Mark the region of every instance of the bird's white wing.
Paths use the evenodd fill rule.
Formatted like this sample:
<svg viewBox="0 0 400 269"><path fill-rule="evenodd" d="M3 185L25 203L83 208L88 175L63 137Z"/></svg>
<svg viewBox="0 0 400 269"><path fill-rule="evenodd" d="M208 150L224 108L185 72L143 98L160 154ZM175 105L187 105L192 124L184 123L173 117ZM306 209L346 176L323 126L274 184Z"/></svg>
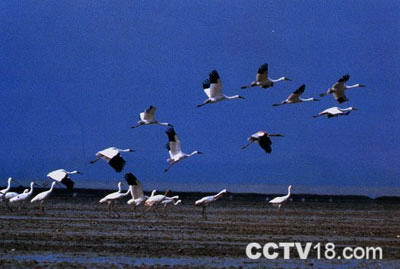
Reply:
<svg viewBox="0 0 400 269"><path fill-rule="evenodd" d="M117 155L119 154L119 150L118 149L114 147L109 147L111 148L108 148L98 152L96 155L96 156L101 157L103 156L108 158L111 159Z"/></svg>
<svg viewBox="0 0 400 269"><path fill-rule="evenodd" d="M175 156L182 154L181 145L181 144L178 138L177 138L175 142L169 142L169 153L171 158L173 158Z"/></svg>
<svg viewBox="0 0 400 269"><path fill-rule="evenodd" d="M291 94L289 95L288 100L294 102L299 101L299 97L304 93L305 89L305 85L304 84L302 85L295 91Z"/></svg>
<svg viewBox="0 0 400 269"><path fill-rule="evenodd" d="M284 196L282 197L277 197L269 201L269 203L283 203L281 202L285 201L285 197Z"/></svg>
<svg viewBox="0 0 400 269"><path fill-rule="evenodd" d="M140 119L144 121L154 121L155 116L156 108L155 106L149 106L151 107L147 108L144 112L140 113Z"/></svg>
<svg viewBox="0 0 400 269"><path fill-rule="evenodd" d="M268 64L264 63L266 64L261 65L258 70L256 77L256 81L261 82L266 82L268 79Z"/></svg>
<svg viewBox="0 0 400 269"><path fill-rule="evenodd" d="M31 201L32 202L39 201L43 199L48 195L49 191L44 191L46 192L42 192L36 195Z"/></svg>
<svg viewBox="0 0 400 269"><path fill-rule="evenodd" d="M56 181L61 182L62 178L63 180L67 174L65 170L63 169L60 169L53 171L47 174L47 178L48 177Z"/></svg>
<svg viewBox="0 0 400 269"><path fill-rule="evenodd" d="M141 185L139 181L138 183L139 184L131 186L133 187L132 193L133 191L133 198L136 199L143 198L144 196L143 190Z"/></svg>
<svg viewBox="0 0 400 269"><path fill-rule="evenodd" d="M218 72L215 70L213 70L209 75L210 86L209 91L209 95L208 95L210 98L214 98L223 95L222 90L222 85ZM205 93L207 94L207 92Z"/></svg>
<svg viewBox="0 0 400 269"><path fill-rule="evenodd" d="M345 88L344 82L336 82L332 87L333 92L332 93L335 99L338 100L342 99L342 98L346 99L345 92L344 94Z"/></svg>
<svg viewBox="0 0 400 269"><path fill-rule="evenodd" d="M168 139L167 148L169 152L171 158L175 157L174 156L182 154L181 145L181 143L174 129L175 128L169 128L166 132Z"/></svg>
<svg viewBox="0 0 400 269"><path fill-rule="evenodd" d="M323 111L322 113L325 114L325 113L332 114L334 115L344 113L337 107L333 107L329 108Z"/></svg>

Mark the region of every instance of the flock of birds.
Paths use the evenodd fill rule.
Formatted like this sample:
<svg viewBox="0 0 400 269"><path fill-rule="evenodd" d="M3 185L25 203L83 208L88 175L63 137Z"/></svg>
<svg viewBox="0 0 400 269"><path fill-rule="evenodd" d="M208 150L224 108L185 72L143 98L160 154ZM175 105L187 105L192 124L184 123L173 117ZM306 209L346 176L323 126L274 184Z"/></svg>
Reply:
<svg viewBox="0 0 400 269"><path fill-rule="evenodd" d="M118 191L111 193L100 199L99 203L107 203L109 216L119 217L119 213L115 211L115 202L130 194L131 198L126 202L133 207L136 215L136 208L142 205L147 208L142 212L144 214L152 208L157 215L159 206L166 208L170 205L178 205L182 202L178 196L171 196L169 189L163 194L157 194L154 189L149 197L144 194L141 183L132 173L126 173L124 177L129 187L127 191L122 191L122 182L118 182ZM140 119L133 128L137 128L144 125L159 125L169 127L166 131L168 142L166 146L169 152L168 165L163 172L167 172L175 164L185 159L203 153L196 150L189 154L182 152L181 143L172 124L155 120L156 106L151 106L140 114ZM228 96L223 94L221 79L217 71L213 70L209 73L209 77L202 83L207 99L196 107L228 100L241 99L246 99L239 95ZM57 183L65 185L68 190L72 191L74 184L69 175L82 174L78 171L67 171L63 169L59 169L46 174L53 181L49 190L39 193L31 199L31 203L40 203L39 208L44 214L44 202L49 197ZM122 149L115 147L109 147L96 153L96 159L90 162L94 163L101 159L106 161L118 174L124 169L126 162L120 154L135 151L131 149ZM362 84L346 85L351 76L345 74L325 92L320 94L320 98L331 94L339 104L348 101L345 94L346 90L359 87L366 87ZM31 182L30 189L25 189L22 193L10 192L12 178L9 178L7 187L0 191L0 200L6 203L7 207L12 210L8 203L18 203L22 205L32 196L35 182ZM286 77L271 79L268 75L268 64L264 64L259 67L255 80L248 85L240 87L244 89L258 87L265 89L272 87L277 83L291 80ZM256 141L267 154L272 152L272 142L270 137L282 137L282 134L274 134L259 130L248 138L248 143L242 149L246 148ZM305 90L305 85L303 84L280 103L272 105L277 106L298 103L320 101L316 97L306 98L301 97ZM218 200L229 192L225 189L216 194L204 197L196 201L195 206L203 207L202 214L203 218L207 219L206 209L209 204ZM329 118L347 115L357 108L351 107L343 108L331 107L312 117L325 116ZM274 198L268 202L279 207L288 200L291 194L292 187L291 184L288 188L288 195Z"/></svg>

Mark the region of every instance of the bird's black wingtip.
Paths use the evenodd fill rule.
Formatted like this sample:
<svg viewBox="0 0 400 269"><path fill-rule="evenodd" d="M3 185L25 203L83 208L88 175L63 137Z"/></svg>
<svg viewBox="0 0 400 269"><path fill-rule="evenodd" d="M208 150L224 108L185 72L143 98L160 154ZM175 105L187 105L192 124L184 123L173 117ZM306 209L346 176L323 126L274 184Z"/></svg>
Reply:
<svg viewBox="0 0 400 269"><path fill-rule="evenodd" d="M126 180L127 184L131 186L132 185L136 185L138 184L136 176L132 175L134 174L130 172L128 174L127 172L124 176L125 180Z"/></svg>

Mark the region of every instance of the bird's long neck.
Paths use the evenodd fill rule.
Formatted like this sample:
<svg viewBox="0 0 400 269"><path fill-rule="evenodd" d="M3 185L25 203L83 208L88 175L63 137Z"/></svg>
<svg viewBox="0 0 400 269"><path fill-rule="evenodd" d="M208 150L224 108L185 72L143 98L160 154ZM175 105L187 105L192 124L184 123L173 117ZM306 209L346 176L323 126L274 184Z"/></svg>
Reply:
<svg viewBox="0 0 400 269"><path fill-rule="evenodd" d="M132 150L128 149L117 149L121 152L129 152Z"/></svg>
<svg viewBox="0 0 400 269"><path fill-rule="evenodd" d="M276 79L272 79L270 78L269 80L274 83L279 82L285 80L285 77L283 77Z"/></svg>
<svg viewBox="0 0 400 269"><path fill-rule="evenodd" d="M7 189L5 189L0 193L5 193L9 191L11 187L11 180L13 179L9 178L8 180L8 184L6 188Z"/></svg>
<svg viewBox="0 0 400 269"><path fill-rule="evenodd" d="M198 154L198 151L193 151L192 153L188 154L187 153L187 157L190 157L194 155Z"/></svg>
<svg viewBox="0 0 400 269"><path fill-rule="evenodd" d="M223 190L218 193L219 194L214 195L214 199L218 199L222 197L222 195L226 192Z"/></svg>
<svg viewBox="0 0 400 269"><path fill-rule="evenodd" d="M351 109L353 108L349 107L347 108L339 109L343 112L345 112L353 110Z"/></svg>
<svg viewBox="0 0 400 269"><path fill-rule="evenodd" d="M31 187L29 192L27 193L30 194L33 192L33 187L34 189L33 184L31 184Z"/></svg>
<svg viewBox="0 0 400 269"><path fill-rule="evenodd" d="M288 194L284 197L289 198L291 194L291 188L288 188Z"/></svg>
<svg viewBox="0 0 400 269"><path fill-rule="evenodd" d="M53 182L50 189L49 188L49 192L52 192L56 183L57 182Z"/></svg>
<svg viewBox="0 0 400 269"><path fill-rule="evenodd" d="M225 98L230 100L233 99L237 99L241 97L239 95L235 95L233 96L225 96Z"/></svg>
<svg viewBox="0 0 400 269"><path fill-rule="evenodd" d="M348 89L360 87L360 84L356 84L352 85L345 85L345 88Z"/></svg>
<svg viewBox="0 0 400 269"><path fill-rule="evenodd" d="M156 121L156 124L164 126L170 126L170 124L165 122L160 122Z"/></svg>
<svg viewBox="0 0 400 269"><path fill-rule="evenodd" d="M73 171L69 171L71 172L66 171L67 174L78 174L79 172L75 170Z"/></svg>
<svg viewBox="0 0 400 269"><path fill-rule="evenodd" d="M299 99L303 102L313 101L316 99L314 98L301 98Z"/></svg>

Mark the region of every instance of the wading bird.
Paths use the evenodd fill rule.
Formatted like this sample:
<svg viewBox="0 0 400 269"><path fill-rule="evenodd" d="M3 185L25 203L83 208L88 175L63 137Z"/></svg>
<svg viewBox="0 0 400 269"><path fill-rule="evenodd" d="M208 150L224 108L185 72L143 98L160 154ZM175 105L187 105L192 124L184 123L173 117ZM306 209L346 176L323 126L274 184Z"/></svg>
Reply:
<svg viewBox="0 0 400 269"><path fill-rule="evenodd" d="M96 159L90 162L90 163L94 163L101 159L106 160L111 167L117 172L121 172L123 169L125 165L126 161L122 158L120 153L123 152L134 152L134 150L130 149L120 149L115 147L111 147L100 151L96 153Z"/></svg>
<svg viewBox="0 0 400 269"><path fill-rule="evenodd" d="M9 200L11 204L12 203L19 202L21 205L21 203L24 204L25 200L26 200L32 195L33 191L33 187L35 183L33 182L31 182L30 185L30 189L29 191L23 190L25 191L21 194L18 194L18 195L14 197Z"/></svg>
<svg viewBox="0 0 400 269"><path fill-rule="evenodd" d="M138 121L136 126L132 126L132 128L136 128L141 126L144 125L148 125L155 124L163 126L170 126L170 127L174 126L168 123L160 122L155 119L156 107L154 106L149 106L145 111L140 113L140 120Z"/></svg>
<svg viewBox="0 0 400 269"><path fill-rule="evenodd" d="M318 114L313 116L315 118L322 116L327 116L327 118L349 115L352 112L350 111L358 110L358 109L353 107L343 108L336 107L333 107L326 109Z"/></svg>
<svg viewBox="0 0 400 269"><path fill-rule="evenodd" d="M265 131L259 131L249 137L248 138L248 144L247 144L240 149L245 149L250 145L255 142L258 142L259 146L267 153L271 153L272 151L272 146L271 148L272 143L271 139L269 138L274 136L277 137L283 137L283 135L281 134L270 134Z"/></svg>
<svg viewBox="0 0 400 269"><path fill-rule="evenodd" d="M275 82L276 83L282 81L290 81L290 79L286 77L282 77L277 79L272 79L268 77L268 64L266 63L259 67L256 77L256 80L251 83L250 85L242 86L241 89L244 89L252 87L257 87L266 88L273 87Z"/></svg>
<svg viewBox="0 0 400 269"><path fill-rule="evenodd" d="M207 216L206 209L209 204L221 198L228 193L226 189L224 189L215 195L207 196L200 199L195 202L195 206L202 206L202 217L206 220L207 220Z"/></svg>
<svg viewBox="0 0 400 269"><path fill-rule="evenodd" d="M132 173L128 173L124 176L126 181L129 186L129 190L132 198L126 202L128 203L126 204L133 205L134 215L137 216L136 209L139 206L143 204L147 200L148 196L145 196L142 187L141 183Z"/></svg>
<svg viewBox="0 0 400 269"><path fill-rule="evenodd" d="M108 205L108 212L109 216L112 216L112 213L114 213L114 216L119 218L120 216L119 212L113 211L114 207L114 204L117 200L129 195L130 191L129 188L127 192L123 193L121 188L122 182L119 182L118 185L118 191L116 192L111 193L107 195L98 202L101 203L107 203Z"/></svg>
<svg viewBox="0 0 400 269"><path fill-rule="evenodd" d="M169 164L169 166L163 172L167 172L173 165L182 160L197 154L202 154L202 152L198 151L193 151L192 153L188 154L182 152L181 147L181 143L174 129L171 126L166 132L167 135L169 140L166 146L169 152L170 158L166 159Z"/></svg>
<svg viewBox="0 0 400 269"><path fill-rule="evenodd" d="M39 209L43 214L44 212L44 206L43 204L48 197L49 197L53 190L56 183L56 181L53 181L49 190L45 191L42 192L36 195L31 201L31 203L36 202L40 202Z"/></svg>
<svg viewBox="0 0 400 269"><path fill-rule="evenodd" d="M301 98L300 96L304 93L305 89L305 84L303 84L296 90L291 94L289 96L286 100L283 101L279 104L273 104L273 106L278 106L286 104L290 104L304 102L315 101L319 101L319 99L313 98Z"/></svg>
<svg viewBox="0 0 400 269"><path fill-rule="evenodd" d="M216 70L213 70L209 75L209 79L205 80L203 83L203 89L206 94L209 97L201 104L197 105L198 108L207 104L219 102L224 100L241 99L245 99L245 98L239 95L229 96L224 95L222 89L222 85L219 74Z"/></svg>
<svg viewBox="0 0 400 269"><path fill-rule="evenodd" d="M55 170L47 174L47 178L48 177L57 182L61 183L66 186L66 188L70 191L74 190L73 189L74 183L69 177L69 175L78 174L83 174L80 172L75 170L70 172L63 169L57 169L59 170Z"/></svg>
<svg viewBox="0 0 400 269"><path fill-rule="evenodd" d="M161 205L164 200L175 200L179 199L179 196L168 197L171 193L170 189L165 192L165 194L154 195L154 193L152 193L152 196L148 197L148 198L145 202L145 206L148 207L148 208L146 212L150 210L151 209L153 209L155 213L160 215L160 214L157 209L158 209L158 206Z"/></svg>
<svg viewBox="0 0 400 269"><path fill-rule="evenodd" d="M275 198L269 201L270 204L278 206L278 208L280 208L282 204L286 202L289 198L291 194L292 185L289 185L288 190L288 194L284 196L278 197Z"/></svg>
<svg viewBox="0 0 400 269"><path fill-rule="evenodd" d="M350 79L350 76L351 75L347 74L342 77L330 88L324 93L320 93L320 97L323 97L329 94L333 94L334 98L339 102L337 103L342 103L349 100L347 98L345 95L345 90L352 89L352 88L365 87L365 85L361 84L356 84L349 86L348 87L345 83Z"/></svg>

